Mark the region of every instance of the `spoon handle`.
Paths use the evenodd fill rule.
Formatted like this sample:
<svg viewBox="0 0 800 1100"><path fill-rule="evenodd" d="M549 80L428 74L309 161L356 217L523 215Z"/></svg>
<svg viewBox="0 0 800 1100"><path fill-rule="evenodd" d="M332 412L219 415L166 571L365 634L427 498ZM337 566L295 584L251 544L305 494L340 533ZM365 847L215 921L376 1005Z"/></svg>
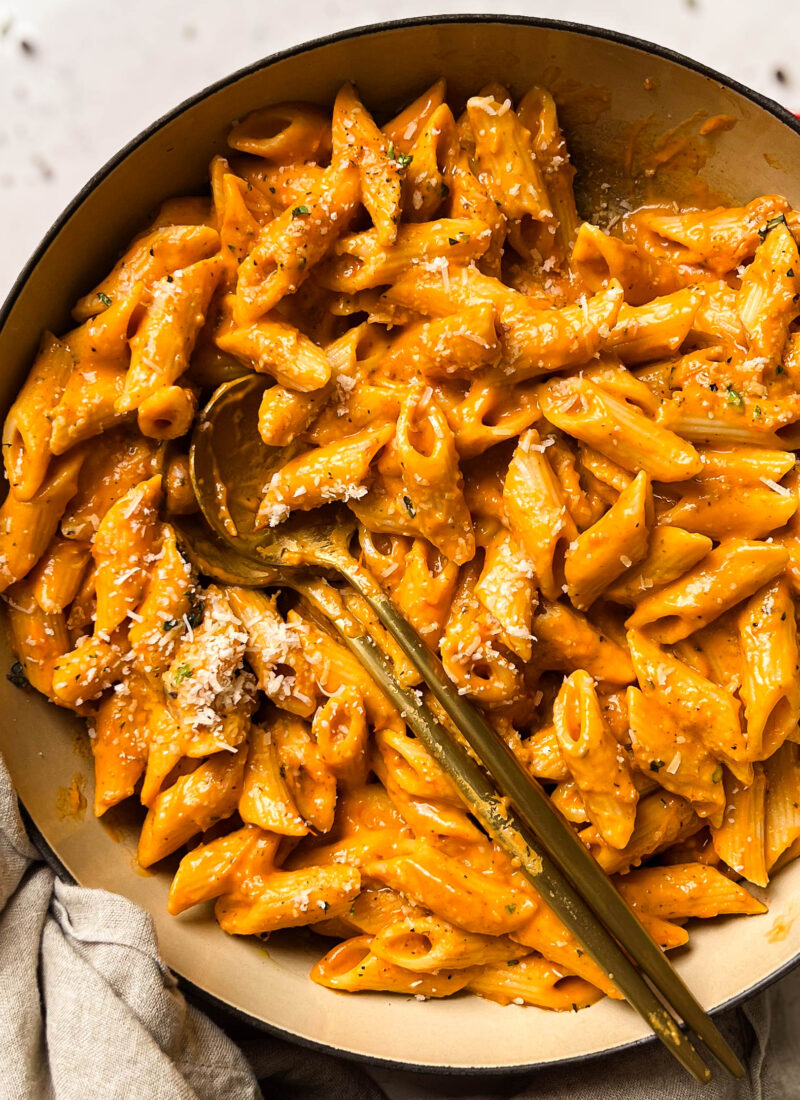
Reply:
<svg viewBox="0 0 800 1100"><path fill-rule="evenodd" d="M467 807L512 860L542 898L675 1057L700 1084L710 1080L710 1073L694 1047L614 938L599 921L572 884L566 878L520 814L499 795L492 782L470 753L438 720L416 693L399 686L386 658L344 606L337 592L323 579L292 581L292 585L337 628L344 642L389 697L420 741L455 783ZM385 623L405 649L403 632L394 630L394 610Z"/></svg>
<svg viewBox="0 0 800 1100"><path fill-rule="evenodd" d="M409 623L397 611L371 573L350 556L336 560L337 570L365 599L425 680L430 690L480 760L499 790L505 794L528 835L535 837L540 849L580 892L592 910L645 973L666 1000L733 1076L742 1077L745 1071L733 1051L660 949L573 830L565 823L537 781L528 775L505 741L488 724L477 708L458 692L439 660ZM614 969L614 981L632 1004L636 1005L621 984L621 971ZM572 922L568 926L578 934Z"/></svg>

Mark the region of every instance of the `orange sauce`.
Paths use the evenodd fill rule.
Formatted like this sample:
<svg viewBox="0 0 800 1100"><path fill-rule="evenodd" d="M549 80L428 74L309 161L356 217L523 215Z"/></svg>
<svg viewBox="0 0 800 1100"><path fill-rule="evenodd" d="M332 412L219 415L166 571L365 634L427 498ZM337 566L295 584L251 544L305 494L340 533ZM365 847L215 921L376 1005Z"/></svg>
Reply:
<svg viewBox="0 0 800 1100"><path fill-rule="evenodd" d="M769 943L774 943L783 942L788 937L797 918L798 914L793 906L790 911L780 916L775 920L766 937Z"/></svg>
<svg viewBox="0 0 800 1100"><path fill-rule="evenodd" d="M83 819L87 806L87 800L84 792L86 781L83 774L76 772L69 786L59 788L57 794L56 805L60 817L65 820L70 818L79 821Z"/></svg>

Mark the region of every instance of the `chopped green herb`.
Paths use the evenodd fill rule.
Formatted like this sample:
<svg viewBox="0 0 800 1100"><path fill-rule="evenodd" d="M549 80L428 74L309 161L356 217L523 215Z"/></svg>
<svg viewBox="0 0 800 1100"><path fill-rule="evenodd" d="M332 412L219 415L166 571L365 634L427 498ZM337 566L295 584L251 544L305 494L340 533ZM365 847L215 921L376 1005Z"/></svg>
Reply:
<svg viewBox="0 0 800 1100"><path fill-rule="evenodd" d="M194 671L189 664L183 664L177 668L173 676L173 681L176 687L185 680L193 677Z"/></svg>
<svg viewBox="0 0 800 1100"><path fill-rule="evenodd" d="M413 162L413 155L405 154L401 152L397 152L395 149L394 143L390 143L388 151L389 157L397 163L399 170L404 170Z"/></svg>
<svg viewBox="0 0 800 1100"><path fill-rule="evenodd" d="M758 231L760 236L763 241L771 230L782 224L786 226L786 221L785 217L782 213L768 220L763 228Z"/></svg>
<svg viewBox="0 0 800 1100"><path fill-rule="evenodd" d="M403 502L406 509L411 518L415 518L416 514L414 507L409 497L404 495L403 498Z"/></svg>
<svg viewBox="0 0 800 1100"><path fill-rule="evenodd" d="M512 903L505 906L508 913L513 914L516 910L516 903Z"/></svg>
<svg viewBox="0 0 800 1100"><path fill-rule="evenodd" d="M16 688L26 688L29 684L22 665L19 661L15 661L7 674L7 680L13 684Z"/></svg>
<svg viewBox="0 0 800 1100"><path fill-rule="evenodd" d="M175 619L169 619L162 622L162 629L166 632L173 630L177 626L179 621Z"/></svg>
<svg viewBox="0 0 800 1100"><path fill-rule="evenodd" d="M301 216L307 216L309 213L309 208L305 205L299 205L292 209L292 218L294 219Z"/></svg>
<svg viewBox="0 0 800 1100"><path fill-rule="evenodd" d="M649 765L650 770L654 772L658 772L661 768L665 766L665 762L661 759L657 759L651 761Z"/></svg>
<svg viewBox="0 0 800 1100"><path fill-rule="evenodd" d="M448 185L443 180L440 184L440 199L446 199L450 193L450 189Z"/></svg>
<svg viewBox="0 0 800 1100"><path fill-rule="evenodd" d="M188 594L189 606L190 609L186 617L188 625L191 629L195 629L202 623L204 615L204 603L202 599L195 590L190 590Z"/></svg>
<svg viewBox="0 0 800 1100"><path fill-rule="evenodd" d="M112 304L112 299L106 294L102 292L98 292L97 296L100 300L106 307L110 307Z"/></svg>
<svg viewBox="0 0 800 1100"><path fill-rule="evenodd" d="M786 271L786 276L790 278L793 278L795 273L794 274L794 269L790 268Z"/></svg>
<svg viewBox="0 0 800 1100"><path fill-rule="evenodd" d="M744 408L744 402L742 396L729 384L727 387L727 403L740 409Z"/></svg>
<svg viewBox="0 0 800 1100"><path fill-rule="evenodd" d="M715 768L712 774L712 782L717 783L721 782L723 775L723 769L721 764L718 764Z"/></svg>
<svg viewBox="0 0 800 1100"><path fill-rule="evenodd" d="M753 414L755 419L761 418L763 414L760 406L756 405L754 408Z"/></svg>
<svg viewBox="0 0 800 1100"><path fill-rule="evenodd" d="M519 961L518 959L510 959L512 960L507 960L507 966L514 966L518 965Z"/></svg>
<svg viewBox="0 0 800 1100"><path fill-rule="evenodd" d="M776 375L783 375L786 373L785 368L783 365L779 364L776 368Z"/></svg>

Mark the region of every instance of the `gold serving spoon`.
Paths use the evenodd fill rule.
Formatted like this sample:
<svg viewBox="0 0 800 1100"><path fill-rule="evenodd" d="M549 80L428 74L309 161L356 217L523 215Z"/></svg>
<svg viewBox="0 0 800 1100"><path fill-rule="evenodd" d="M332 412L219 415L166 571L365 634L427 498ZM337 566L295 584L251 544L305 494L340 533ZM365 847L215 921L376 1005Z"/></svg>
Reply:
<svg viewBox="0 0 800 1100"><path fill-rule="evenodd" d="M374 577L349 552L356 524L347 510L330 506L307 513L295 513L277 528L256 529L256 516L268 477L294 455L296 448L267 447L258 434L258 409L271 378L251 373L220 385L199 417L193 439L190 460L194 490L209 529L196 521L179 526L185 546L201 571L226 582L255 586L288 586L302 593L331 623L400 710L411 729L454 780L467 805L580 943L669 1049L699 1082L709 1080L709 1071L674 1019L630 960L635 960L676 1015L685 1021L732 1074L742 1076L744 1071L730 1047L575 833L560 816L539 784L527 774L507 744L453 685L436 656L392 604ZM398 685L385 658L323 575L338 574L363 596L416 668L483 768L416 695Z"/></svg>

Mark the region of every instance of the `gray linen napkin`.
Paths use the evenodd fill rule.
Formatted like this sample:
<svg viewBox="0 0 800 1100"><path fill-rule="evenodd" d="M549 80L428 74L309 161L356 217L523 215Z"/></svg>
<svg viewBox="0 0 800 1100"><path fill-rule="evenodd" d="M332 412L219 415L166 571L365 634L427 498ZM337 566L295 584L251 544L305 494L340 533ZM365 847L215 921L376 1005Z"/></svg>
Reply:
<svg viewBox="0 0 800 1100"><path fill-rule="evenodd" d="M710 1088L699 1090L654 1046L578 1066L507 1078L465 1078L372 1071L372 1078L359 1067L257 1032L213 1011L221 1027L184 998L173 975L160 959L151 920L145 912L122 897L61 882L44 862L26 835L9 775L0 757L0 1100L263 1100L435 1100L450 1095L485 1100L493 1096L525 1100L691 1100L777 1100L800 1097L800 1045L792 1033L800 1019L800 982L796 981L779 999L772 991L725 1017L720 1026L749 1067L747 1081L736 1085L718 1074ZM236 1036L238 1046L221 1028Z"/></svg>

